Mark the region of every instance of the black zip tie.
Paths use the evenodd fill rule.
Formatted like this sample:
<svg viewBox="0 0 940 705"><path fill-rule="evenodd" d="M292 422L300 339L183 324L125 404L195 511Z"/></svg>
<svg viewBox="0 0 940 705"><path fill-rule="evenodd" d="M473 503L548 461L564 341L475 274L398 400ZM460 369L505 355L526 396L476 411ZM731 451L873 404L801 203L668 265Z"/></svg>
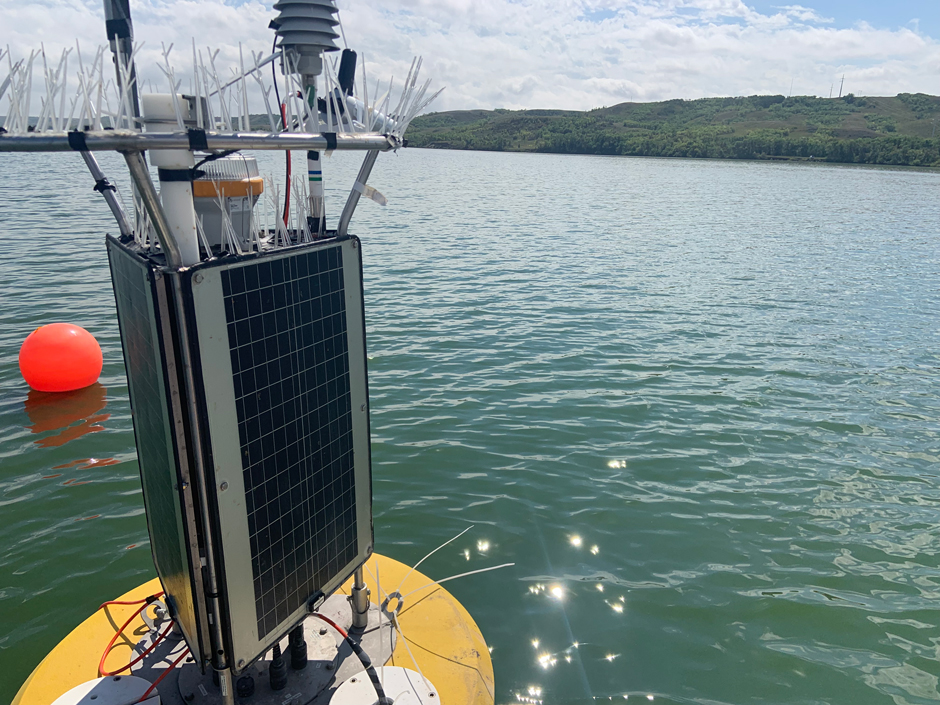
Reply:
<svg viewBox="0 0 940 705"><path fill-rule="evenodd" d="M70 131L67 136L70 148L76 151L88 151L84 132L78 131Z"/></svg>
<svg viewBox="0 0 940 705"><path fill-rule="evenodd" d="M190 128L188 131L188 135L190 151L208 151L206 131L198 128Z"/></svg>
<svg viewBox="0 0 940 705"><path fill-rule="evenodd" d="M322 134L328 144L326 150L329 151L335 150L337 146L337 136L335 132L327 132Z"/></svg>
<svg viewBox="0 0 940 705"><path fill-rule="evenodd" d="M95 182L93 190L100 193L104 193L104 191L116 191L116 187L108 181L110 180L105 177Z"/></svg>

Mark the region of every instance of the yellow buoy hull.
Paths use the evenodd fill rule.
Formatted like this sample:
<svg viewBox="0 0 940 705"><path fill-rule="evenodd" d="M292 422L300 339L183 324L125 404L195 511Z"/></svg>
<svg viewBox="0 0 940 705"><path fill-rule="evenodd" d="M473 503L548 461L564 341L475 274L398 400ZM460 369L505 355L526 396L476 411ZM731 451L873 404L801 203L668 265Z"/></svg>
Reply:
<svg viewBox="0 0 940 705"><path fill-rule="evenodd" d="M407 596L398 618L401 634L389 664L420 670L437 688L442 705L494 705L494 676L489 651L480 630L464 607L444 588L433 584L430 578L393 559L375 554L366 563L365 576L373 601L380 602L396 590ZM136 610L137 606L110 605L98 611L83 622L59 643L34 670L14 698L13 705L51 705L58 697L81 683L97 678L101 655L119 628ZM105 670L119 669L133 658L132 649L148 629L139 615L117 641L105 661ZM117 601L141 600L162 590L159 580L154 579L122 595ZM349 595L351 579L339 591ZM381 591L375 579L376 575L381 583Z"/></svg>

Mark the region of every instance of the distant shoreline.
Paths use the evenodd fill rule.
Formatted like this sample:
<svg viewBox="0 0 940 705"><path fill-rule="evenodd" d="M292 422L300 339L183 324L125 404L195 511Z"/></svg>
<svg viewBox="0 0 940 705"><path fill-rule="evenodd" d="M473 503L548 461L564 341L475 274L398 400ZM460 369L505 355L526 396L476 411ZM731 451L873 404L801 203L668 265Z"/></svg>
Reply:
<svg viewBox="0 0 940 705"><path fill-rule="evenodd" d="M408 149L435 151L450 151L479 152L505 154L521 154L569 156L629 157L634 158L722 161L763 162L849 166L882 167L905 170L909 169L924 170L929 172L940 171L940 163L931 165L891 164L883 163L851 162L842 162L816 158L766 156L744 157L708 157L613 154L577 152L555 152L524 150L502 150L475 148L468 148L434 145L425 145L421 146L412 144L406 140Z"/></svg>
<svg viewBox="0 0 940 705"><path fill-rule="evenodd" d="M849 96L831 99L809 97L759 96L666 101L655 103L626 103L585 112L558 110L479 110L432 113L415 119L408 133L409 147L515 152L811 162L897 166L940 167L940 97L923 94L900 94L894 98Z"/></svg>

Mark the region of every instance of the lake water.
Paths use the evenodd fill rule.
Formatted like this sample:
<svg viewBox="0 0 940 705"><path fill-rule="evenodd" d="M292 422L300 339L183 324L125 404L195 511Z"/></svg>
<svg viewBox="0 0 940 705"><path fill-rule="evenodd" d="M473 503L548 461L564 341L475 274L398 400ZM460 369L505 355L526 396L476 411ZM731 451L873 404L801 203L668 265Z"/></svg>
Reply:
<svg viewBox="0 0 940 705"><path fill-rule="evenodd" d="M814 165L405 150L380 157L372 183L390 199L387 210L364 201L352 227L364 240L377 550L410 563L472 524L473 529L422 566L435 579L509 561L514 567L449 583L492 645L499 702L589 703L606 698L675 703L930 703L940 700L940 486L940 173ZM50 648L101 603L153 576L125 380L103 238L114 227L78 156L0 155L0 702L6 702ZM66 402L51 402L29 391L16 370L19 344L35 327L58 320L78 323L98 336L106 360L100 386ZM336 189L350 185L358 163L337 155L324 163ZM102 154L105 169L124 183L121 159ZM262 163L280 176L282 156L262 155Z"/></svg>

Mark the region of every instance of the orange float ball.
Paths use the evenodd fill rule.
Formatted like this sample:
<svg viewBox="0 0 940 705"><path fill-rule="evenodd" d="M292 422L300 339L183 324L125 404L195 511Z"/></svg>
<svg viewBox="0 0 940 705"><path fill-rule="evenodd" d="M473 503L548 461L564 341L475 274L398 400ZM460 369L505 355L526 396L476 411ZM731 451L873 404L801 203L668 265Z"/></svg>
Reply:
<svg viewBox="0 0 940 705"><path fill-rule="evenodd" d="M103 360L101 349L96 339L85 329L75 325L64 323L55 323L39 327L26 338L19 351L19 364L22 377L32 389L44 392L67 392L86 387L96 382L102 370Z"/></svg>

